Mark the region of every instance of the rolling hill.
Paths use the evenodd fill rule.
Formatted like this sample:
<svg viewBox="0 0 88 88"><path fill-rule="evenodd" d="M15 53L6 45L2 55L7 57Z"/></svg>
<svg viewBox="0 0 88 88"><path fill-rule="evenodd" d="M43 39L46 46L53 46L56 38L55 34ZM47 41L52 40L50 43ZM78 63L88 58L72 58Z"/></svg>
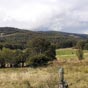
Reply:
<svg viewBox="0 0 88 88"><path fill-rule="evenodd" d="M80 34L70 33L55 31L32 31L21 29L10 27L0 27L0 43L4 43L2 42L6 43L19 44L20 43L21 44L25 44L32 39L37 37L41 37L45 38L51 42L52 44L57 45L58 45L58 43L62 44L62 41L63 42L66 42L64 43L63 44L64 44L68 46L70 44L72 47L71 43L76 42L80 40L84 40L88 39L88 35L84 34ZM69 44L68 43L67 41L69 41Z"/></svg>
<svg viewBox="0 0 88 88"><path fill-rule="evenodd" d="M88 37L88 35L86 34L82 34L70 33L55 31L32 31L21 29L10 27L0 27L0 33L3 33L3 37L8 36L12 36L10 37L15 36L19 34L19 35L23 35L22 34L26 36L27 35L31 37L31 36L35 37L35 35L40 36L47 37L45 36L50 37L56 37L54 36L59 37L65 37L65 38L69 37L83 39L87 39Z"/></svg>

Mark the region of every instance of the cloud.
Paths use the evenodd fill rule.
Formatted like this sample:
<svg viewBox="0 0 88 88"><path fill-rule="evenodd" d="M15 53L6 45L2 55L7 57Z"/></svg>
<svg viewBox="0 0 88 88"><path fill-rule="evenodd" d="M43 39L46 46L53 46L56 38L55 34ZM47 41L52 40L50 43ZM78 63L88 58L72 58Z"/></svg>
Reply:
<svg viewBox="0 0 88 88"><path fill-rule="evenodd" d="M60 31L80 33L85 33L88 29L88 0L57 0L0 0L0 26L8 26L22 28L32 30L51 30Z"/></svg>
<svg viewBox="0 0 88 88"><path fill-rule="evenodd" d="M25 24L24 28L26 28L26 26L29 22L29 27L27 28L35 28L39 26L40 26L48 21L54 14L53 14L56 9L56 6L51 4L53 3L49 1L50 2L44 1L43 2L40 0L41 1L37 1L29 0L28 2L22 1L24 0L20 1L22 0L17 1L17 0L13 2L10 0L12 2L10 7L10 5L8 5L9 3L6 4L5 2L5 6L3 2L0 3L3 3L3 5L1 5L1 10L3 11L0 11L1 14L2 12L2 16L5 12L5 16L4 17L0 17L2 18L1 21L3 22L3 26L4 24L7 25L6 23L11 22L9 23L13 22L12 23L16 22L21 24L24 23L25 23L24 26ZM16 26L15 24L13 24L15 25L11 24L12 26ZM17 4L18 3L20 4Z"/></svg>

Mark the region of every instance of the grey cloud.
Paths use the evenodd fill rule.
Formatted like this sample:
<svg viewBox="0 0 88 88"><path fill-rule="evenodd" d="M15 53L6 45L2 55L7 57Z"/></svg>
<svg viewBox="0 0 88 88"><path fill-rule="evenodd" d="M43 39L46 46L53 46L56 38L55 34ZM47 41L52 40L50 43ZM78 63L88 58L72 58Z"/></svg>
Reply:
<svg viewBox="0 0 88 88"><path fill-rule="evenodd" d="M88 0L0 0L0 26L8 26L21 28L33 30L39 29L44 30L53 30L69 32L82 33L86 33L88 30Z"/></svg>

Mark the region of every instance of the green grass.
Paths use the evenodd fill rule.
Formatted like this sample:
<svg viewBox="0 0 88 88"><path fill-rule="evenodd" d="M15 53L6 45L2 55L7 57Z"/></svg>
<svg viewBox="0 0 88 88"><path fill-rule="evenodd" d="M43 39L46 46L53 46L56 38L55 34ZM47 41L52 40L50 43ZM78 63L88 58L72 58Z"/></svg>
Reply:
<svg viewBox="0 0 88 88"><path fill-rule="evenodd" d="M64 49L60 49L56 50L56 57L62 59L77 59L76 53L76 49L68 48ZM82 51L84 52L84 58L88 57L88 50L87 50Z"/></svg>
<svg viewBox="0 0 88 88"><path fill-rule="evenodd" d="M72 55L76 53L76 50L74 49L69 48L67 49L60 49L56 50L56 54L59 55Z"/></svg>

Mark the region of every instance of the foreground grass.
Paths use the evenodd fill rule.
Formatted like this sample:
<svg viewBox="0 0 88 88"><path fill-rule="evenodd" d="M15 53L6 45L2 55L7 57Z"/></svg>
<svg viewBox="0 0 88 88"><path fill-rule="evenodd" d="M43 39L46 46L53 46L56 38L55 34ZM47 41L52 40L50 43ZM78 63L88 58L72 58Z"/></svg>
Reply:
<svg viewBox="0 0 88 88"><path fill-rule="evenodd" d="M88 54L84 55L86 56L84 60L80 62L79 62L75 56L74 57L72 56L71 55L71 51L66 51L68 52L63 52L64 54L65 55L59 54L64 57L64 59L61 57L60 59L60 55L57 61L50 62L48 66L44 67L34 68L12 68L0 69L0 88L58 88L58 80L59 82L58 71L61 66L62 67L65 69L65 78L67 81L69 85L69 88L88 88L88 59L86 55ZM67 54L68 58L67 60L66 56ZM87 51L83 51L86 53L87 53ZM73 50L72 52L75 53ZM73 53L72 55L74 55ZM58 51L57 52L58 54Z"/></svg>
<svg viewBox="0 0 88 88"><path fill-rule="evenodd" d="M12 69L11 68L5 69L0 69L0 88L58 88L58 83L59 79L58 74L58 70L60 67L64 67L65 69L65 78L68 82L69 84L69 88L88 88L88 63L87 65L88 61L88 60L85 60L81 62L77 61L75 61L70 63L70 62L59 61L55 61L48 66L47 67L33 68L18 68L14 69L16 68Z"/></svg>

